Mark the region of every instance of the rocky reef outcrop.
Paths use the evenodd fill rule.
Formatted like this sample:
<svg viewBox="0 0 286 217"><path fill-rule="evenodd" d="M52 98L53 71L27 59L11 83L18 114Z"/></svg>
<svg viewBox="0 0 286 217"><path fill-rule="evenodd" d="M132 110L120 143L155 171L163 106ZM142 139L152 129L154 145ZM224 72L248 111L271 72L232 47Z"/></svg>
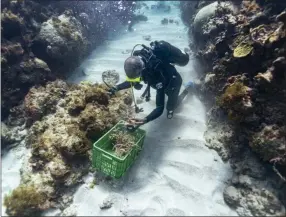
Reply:
<svg viewBox="0 0 286 217"><path fill-rule="evenodd" d="M281 1L255 1L235 1L213 2L199 9L192 9L195 15L191 17L184 13L183 17L190 26L189 35L194 40L191 47L197 59L204 67L200 89L210 109L208 116L208 129L205 134L207 146L218 151L224 160L229 160L234 171L234 176L224 194L225 202L235 209L239 215L285 215L286 175L285 161L286 157L286 88L286 30L285 26L286 8L286 3Z"/></svg>
<svg viewBox="0 0 286 217"><path fill-rule="evenodd" d="M65 207L63 200L66 196L66 189L70 193L73 187L80 183L82 176L88 172L90 167L92 144L101 136L121 119L125 119L132 113L130 105L132 101L129 93L124 91L116 96L110 98L104 85L83 82L77 85L73 84L68 84L61 80L56 80L43 86L31 88L24 100L23 110L27 128L27 133L24 137L27 146L31 151L21 171L21 184L9 195L5 195L4 204L7 209L7 214L12 215L24 215L28 216L38 214L47 209L52 207L61 209Z"/></svg>
<svg viewBox="0 0 286 217"><path fill-rule="evenodd" d="M97 1L46 1L28 0L24 1L20 0L2 0L1 5L1 77L2 77L1 84L2 89L1 102L1 120L7 118L10 113L10 109L20 104L31 87L35 85L42 85L57 78L64 78L73 69L77 66L88 53L105 40L110 32L114 32L122 24L127 24L128 20L133 16L133 10L135 6L131 1L112 2L108 1L103 2Z"/></svg>

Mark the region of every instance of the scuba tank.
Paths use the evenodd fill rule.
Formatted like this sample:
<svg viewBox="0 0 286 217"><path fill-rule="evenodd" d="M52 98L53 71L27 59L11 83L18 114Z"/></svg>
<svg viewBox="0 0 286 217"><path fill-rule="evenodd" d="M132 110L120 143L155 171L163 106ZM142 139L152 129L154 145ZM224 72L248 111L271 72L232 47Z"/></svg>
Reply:
<svg viewBox="0 0 286 217"><path fill-rule="evenodd" d="M155 41L150 43L151 48L156 57L160 59L163 62L174 64L180 66L185 66L188 64L189 60L189 55L176 47L165 41L161 40L162 41Z"/></svg>

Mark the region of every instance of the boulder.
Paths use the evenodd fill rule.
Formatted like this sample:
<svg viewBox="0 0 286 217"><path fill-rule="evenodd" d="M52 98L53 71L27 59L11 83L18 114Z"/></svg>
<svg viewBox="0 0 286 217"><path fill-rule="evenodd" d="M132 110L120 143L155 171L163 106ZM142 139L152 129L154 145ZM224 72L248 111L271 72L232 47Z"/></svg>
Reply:
<svg viewBox="0 0 286 217"><path fill-rule="evenodd" d="M33 42L32 49L36 56L41 57L48 60L53 59L59 61L66 61L72 57L78 57L86 51L86 42L83 35L83 28L80 22L76 18L72 16L68 14L63 14L57 17L53 17L46 21L47 22L42 23L40 31Z"/></svg>
<svg viewBox="0 0 286 217"><path fill-rule="evenodd" d="M194 31L199 34L202 34L202 28L211 18L215 16L218 4L217 0L216 2L210 4L200 9L198 13L196 15L194 21ZM231 3L221 3L221 7L222 6L234 12L235 12L235 8L233 4Z"/></svg>

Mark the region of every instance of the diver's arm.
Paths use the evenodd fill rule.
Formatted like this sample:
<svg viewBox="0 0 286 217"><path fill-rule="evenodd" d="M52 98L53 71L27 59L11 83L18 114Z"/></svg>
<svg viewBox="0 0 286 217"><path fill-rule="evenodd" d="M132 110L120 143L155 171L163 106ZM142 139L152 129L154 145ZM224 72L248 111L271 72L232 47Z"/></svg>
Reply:
<svg viewBox="0 0 286 217"><path fill-rule="evenodd" d="M125 81L121 83L117 85L116 85L115 89L116 87L116 91L118 91L130 88L132 86L131 83L132 82ZM139 83L141 82L133 82L133 87L138 90L140 90L142 88L142 84Z"/></svg>
<svg viewBox="0 0 286 217"><path fill-rule="evenodd" d="M145 118L146 122L146 123L155 119L162 115L164 110L165 99L165 95L164 88L160 88L162 89L157 89L156 100L156 108Z"/></svg>
<svg viewBox="0 0 286 217"><path fill-rule="evenodd" d="M115 86L116 90L117 91L118 91L130 88L131 87L131 83L127 81L125 81Z"/></svg>

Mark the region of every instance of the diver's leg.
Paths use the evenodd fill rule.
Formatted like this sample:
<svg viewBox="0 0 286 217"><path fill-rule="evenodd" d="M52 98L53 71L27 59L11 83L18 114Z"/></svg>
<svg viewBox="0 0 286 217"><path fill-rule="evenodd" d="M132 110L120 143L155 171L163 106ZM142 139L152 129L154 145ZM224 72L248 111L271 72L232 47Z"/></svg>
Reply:
<svg viewBox="0 0 286 217"><path fill-rule="evenodd" d="M182 79L180 75L178 74L174 80L173 79L172 86L166 93L168 97L167 106L166 106L168 113L168 114L172 115L174 111L177 107L179 102L179 95L182 83Z"/></svg>
<svg viewBox="0 0 286 217"><path fill-rule="evenodd" d="M194 89L194 83L191 81L189 81L185 86L185 88L181 94L180 94L178 98L178 102L177 106L180 105L183 100L189 92L190 90Z"/></svg>

